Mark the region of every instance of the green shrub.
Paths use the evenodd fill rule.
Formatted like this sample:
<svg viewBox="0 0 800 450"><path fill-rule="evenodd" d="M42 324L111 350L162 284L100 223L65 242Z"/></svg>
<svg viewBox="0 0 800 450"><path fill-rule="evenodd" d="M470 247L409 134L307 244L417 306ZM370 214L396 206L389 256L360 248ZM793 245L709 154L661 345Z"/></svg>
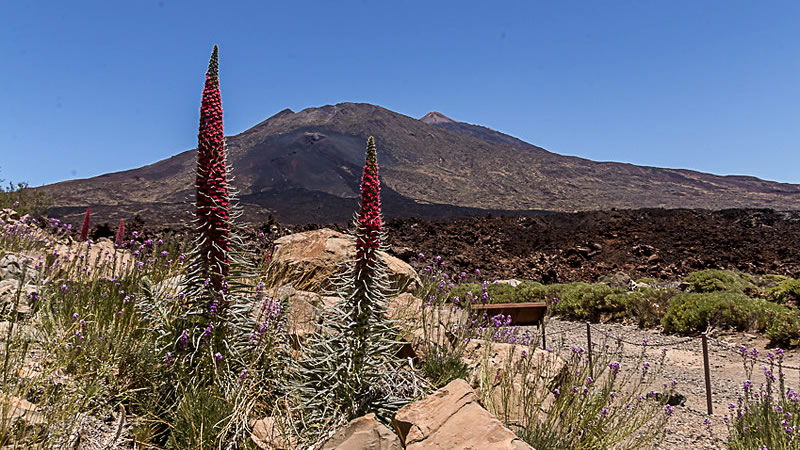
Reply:
<svg viewBox="0 0 800 450"><path fill-rule="evenodd" d="M800 302L800 280L790 279L785 279L768 291L769 296L778 303L782 304L791 302L796 304Z"/></svg>
<svg viewBox="0 0 800 450"><path fill-rule="evenodd" d="M769 338L771 345L797 345L800 340L800 319L797 308L784 306L730 292L713 292L709 293L689 293L676 295L670 300L666 313L661 322L667 332L686 334L705 331L709 326L732 328L742 331L751 330L762 332Z"/></svg>
<svg viewBox="0 0 800 450"><path fill-rule="evenodd" d="M540 301L544 298L541 284L537 283L524 282L515 287L508 284L499 284L487 283L486 287L488 294L488 303L515 303ZM480 299L483 292L483 285L476 283L462 283L455 286L450 290L448 298L452 299L457 296L462 301L468 299L468 293L471 293L473 297Z"/></svg>
<svg viewBox="0 0 800 450"><path fill-rule="evenodd" d="M481 284L472 282L473 283L462 283L455 286L449 293L449 298L459 297L462 301L467 299L467 293L469 292L476 297L480 297L482 290ZM431 288L423 294L436 295L436 283L431 283ZM418 292L417 296L420 298L427 298L427 295L420 295Z"/></svg>
<svg viewBox="0 0 800 450"><path fill-rule="evenodd" d="M757 301L738 293L721 291L723 292L693 293L687 293L674 296L669 302L666 313L661 322L666 332L675 332L683 334L705 331L710 325L736 329L742 331L748 330L753 324L754 314L760 309Z"/></svg>
<svg viewBox="0 0 800 450"><path fill-rule="evenodd" d="M470 369L460 356L452 353L448 353L438 358L429 358L422 362L421 368L427 379L437 388L443 387L455 379L459 379L469 380Z"/></svg>
<svg viewBox="0 0 800 450"><path fill-rule="evenodd" d="M513 303L522 303L544 301L549 300L547 297L548 288L539 283L533 282L524 282L517 286L513 296Z"/></svg>
<svg viewBox="0 0 800 450"><path fill-rule="evenodd" d="M660 283L655 279L653 278L643 278L634 281L638 284L643 284L652 286L657 285Z"/></svg>
<svg viewBox="0 0 800 450"><path fill-rule="evenodd" d="M671 298L680 293L680 291L670 288L643 288L638 290L626 293L612 294L606 298L606 304L610 307L616 307L617 312L611 316L614 320L620 320L628 317L636 319L640 327L645 328L655 327L659 324L667 308L668 303Z"/></svg>
<svg viewBox="0 0 800 450"><path fill-rule="evenodd" d="M758 287L763 289L766 288L768 289L776 286L784 281L786 281L788 278L784 276L775 274L765 274L767 275L758 276L756 279L756 283Z"/></svg>
<svg viewBox="0 0 800 450"><path fill-rule="evenodd" d="M796 309L783 307L779 305L769 304L765 334L770 341L770 345L781 346L795 346L800 345L800 318Z"/></svg>
<svg viewBox="0 0 800 450"><path fill-rule="evenodd" d="M730 291L739 293L750 294L758 292L754 279L751 275L725 270L709 269L690 274L684 279L690 286L690 292L706 293L720 291Z"/></svg>
<svg viewBox="0 0 800 450"><path fill-rule="evenodd" d="M489 296L489 301L492 303L510 303L514 302L515 295L517 288L508 284L490 284L488 288Z"/></svg>
<svg viewBox="0 0 800 450"><path fill-rule="evenodd" d="M559 316L582 320L596 320L605 315L614 315L625 311L624 301L621 305L617 297L606 301L607 297L613 294L618 294L623 292L603 284L589 284L581 282L548 286L546 290L550 298L555 297L559 299L553 306L553 312Z"/></svg>

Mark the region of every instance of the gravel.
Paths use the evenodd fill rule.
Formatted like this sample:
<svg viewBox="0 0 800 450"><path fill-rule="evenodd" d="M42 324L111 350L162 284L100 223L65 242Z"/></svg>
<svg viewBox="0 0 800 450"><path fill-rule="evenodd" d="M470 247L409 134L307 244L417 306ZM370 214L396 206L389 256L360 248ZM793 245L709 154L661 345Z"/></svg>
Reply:
<svg viewBox="0 0 800 450"><path fill-rule="evenodd" d="M766 339L748 334L710 331L708 342L713 414L709 416L707 412L702 345L700 336L688 339L683 336L667 335L657 330L641 329L635 326L616 323L592 324L592 339L596 342L602 341L606 332L613 338L620 337L628 343L624 345L622 365L630 367L641 356L643 339L647 339L646 359L650 361L658 361L663 347L667 349L665 364L650 389L658 391L663 389L663 383L678 380L676 391L686 397L685 405L675 407L665 440L659 447L665 449L724 449L729 432L722 419L728 412L728 404L736 403L743 383L747 378L741 357L736 349L741 345L759 349L759 360L766 360ZM565 350L575 345L585 348L588 342L585 323L551 318L546 327L548 347ZM785 369L787 386L797 389L800 384L800 370ZM786 352L784 366L800 366L800 352L793 350ZM751 380L757 386L765 381L760 364L756 364ZM710 418L712 424L710 430L704 423L705 418Z"/></svg>

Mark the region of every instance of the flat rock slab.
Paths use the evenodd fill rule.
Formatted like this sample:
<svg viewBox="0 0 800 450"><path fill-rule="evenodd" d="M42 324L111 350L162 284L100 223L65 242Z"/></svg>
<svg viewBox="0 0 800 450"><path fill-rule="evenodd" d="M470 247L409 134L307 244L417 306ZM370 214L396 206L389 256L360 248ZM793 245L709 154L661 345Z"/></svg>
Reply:
<svg viewBox="0 0 800 450"><path fill-rule="evenodd" d="M322 450L402 450L402 446L400 440L397 435L384 425L377 420L375 414L369 414L353 420L340 430L323 445Z"/></svg>
<svg viewBox="0 0 800 450"><path fill-rule="evenodd" d="M483 450L489 449L498 450L531 450L532 447L520 439L496 418L479 404L478 398L470 385L466 381L458 379L452 382L420 401L407 405L398 411L393 422L406 450L443 449Z"/></svg>

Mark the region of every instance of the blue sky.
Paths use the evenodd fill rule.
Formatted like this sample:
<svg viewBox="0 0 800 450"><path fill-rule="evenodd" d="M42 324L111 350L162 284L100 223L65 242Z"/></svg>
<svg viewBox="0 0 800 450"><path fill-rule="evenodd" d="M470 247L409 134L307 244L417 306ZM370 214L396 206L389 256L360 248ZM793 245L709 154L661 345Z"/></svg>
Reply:
<svg viewBox="0 0 800 450"><path fill-rule="evenodd" d="M229 2L156 0L86 1L0 0L0 49L4 61L0 66L0 134L3 138L0 178L40 184L138 167L194 147L205 68L213 43L220 44L221 78L226 134L236 134L285 108L300 109L345 101L368 102L417 118L434 109L459 120L488 126L562 154L664 167L688 168L722 174L749 174L772 180L800 183L800 4L796 1L495 1L407 1Z"/></svg>

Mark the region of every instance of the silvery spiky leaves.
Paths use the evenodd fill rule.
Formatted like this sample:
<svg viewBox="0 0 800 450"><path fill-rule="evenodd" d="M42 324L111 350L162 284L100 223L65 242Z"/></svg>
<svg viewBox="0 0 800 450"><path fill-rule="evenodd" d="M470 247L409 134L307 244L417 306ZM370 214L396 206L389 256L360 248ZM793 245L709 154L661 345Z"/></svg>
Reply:
<svg viewBox="0 0 800 450"><path fill-rule="evenodd" d="M241 213L230 185L230 167L227 163L218 72L218 51L215 45L208 67L202 101L198 138L195 209L194 214L194 246L190 254L185 278L162 290L154 286L149 297L153 299L146 311L158 325L160 351L169 370L187 374L191 383L210 381L225 387L233 386L264 367L258 368L261 353L273 351L274 345L266 349L265 340L280 340L282 316L273 314L261 321L254 305L260 301L271 302L253 281L255 270L235 222ZM281 307L269 309L280 312Z"/></svg>
<svg viewBox="0 0 800 450"><path fill-rule="evenodd" d="M398 346L395 339L398 331L393 322L388 319L386 302L389 291L386 264L377 254L384 244L380 203L380 190L375 143L370 136L362 180L360 212L354 220L356 252L355 259L347 263L335 284L339 302L325 312L322 328L311 339L299 364L298 392L303 409L309 413L311 424L319 426L337 418L347 420L371 412L386 420L390 419L393 411L408 401L409 393L402 379L410 374L403 369L403 362L396 358Z"/></svg>

